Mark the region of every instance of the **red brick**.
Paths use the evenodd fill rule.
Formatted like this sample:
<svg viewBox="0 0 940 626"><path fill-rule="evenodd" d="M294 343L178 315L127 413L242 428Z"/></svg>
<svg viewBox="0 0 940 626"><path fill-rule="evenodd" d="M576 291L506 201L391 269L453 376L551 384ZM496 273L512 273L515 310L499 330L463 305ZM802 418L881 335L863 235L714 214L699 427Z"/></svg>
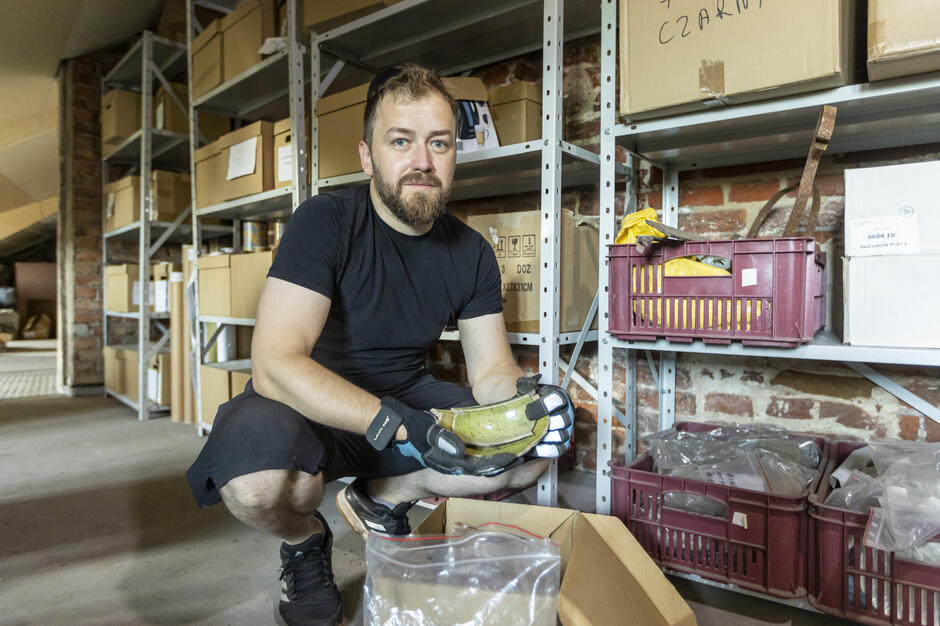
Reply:
<svg viewBox="0 0 940 626"><path fill-rule="evenodd" d="M743 209L731 209L727 210L680 212L678 222L679 228L698 233L730 233L743 231L747 224L747 212Z"/></svg>
<svg viewBox="0 0 940 626"><path fill-rule="evenodd" d="M812 419L811 411L815 404L812 400L797 398L790 398L772 397L769 405L766 410L766 415L773 417L777 417L789 419Z"/></svg>
<svg viewBox="0 0 940 626"><path fill-rule="evenodd" d="M101 287L101 278L100 274L90 274L88 275L76 275L74 279L76 284L85 287Z"/></svg>
<svg viewBox="0 0 940 626"><path fill-rule="evenodd" d="M931 442L940 442L940 424L929 418L925 418L926 441Z"/></svg>
<svg viewBox="0 0 940 626"><path fill-rule="evenodd" d="M680 206L719 206L724 204L724 192L721 186L703 186L699 187L685 186L679 189L678 201Z"/></svg>
<svg viewBox="0 0 940 626"><path fill-rule="evenodd" d="M80 337L73 340L74 347L78 350L90 350L99 347L99 340L93 337Z"/></svg>
<svg viewBox="0 0 940 626"><path fill-rule="evenodd" d="M781 189L779 180L773 179L765 181L756 181L737 183L732 184L729 191L729 201L736 202L749 202L766 201Z"/></svg>
<svg viewBox="0 0 940 626"><path fill-rule="evenodd" d="M918 440L921 418L911 415L901 415L899 419L899 434L900 438L913 441Z"/></svg>
<svg viewBox="0 0 940 626"><path fill-rule="evenodd" d="M821 401L820 406L819 415L821 419L835 418L838 423L852 428L870 430L879 425L878 418L870 414L859 407L851 404L827 401Z"/></svg>
<svg viewBox="0 0 940 626"><path fill-rule="evenodd" d="M680 392L676 392L675 405L675 413L676 417L691 417L696 415L697 403L697 399L694 393L678 391Z"/></svg>
<svg viewBox="0 0 940 626"><path fill-rule="evenodd" d="M94 323L102 321L102 316L100 312L76 312L74 315L74 323ZM83 300L86 302L95 302L95 300Z"/></svg>
<svg viewBox="0 0 940 626"><path fill-rule="evenodd" d="M751 397L732 394L720 393L708 393L705 399L705 410L709 412L714 412L732 415L753 417L753 402Z"/></svg>

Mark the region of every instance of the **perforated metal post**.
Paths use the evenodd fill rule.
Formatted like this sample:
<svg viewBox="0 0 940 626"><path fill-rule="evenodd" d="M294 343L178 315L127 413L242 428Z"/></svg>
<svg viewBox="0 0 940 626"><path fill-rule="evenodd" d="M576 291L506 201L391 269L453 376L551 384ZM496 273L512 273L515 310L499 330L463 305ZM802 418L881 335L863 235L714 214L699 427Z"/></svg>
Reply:
<svg viewBox="0 0 940 626"><path fill-rule="evenodd" d="M139 253L139 278L138 361L138 419L142 421L149 419L150 414L148 386L148 371L149 363L147 357L150 351L149 281L150 275L150 222L152 198L151 189L152 121L152 82L153 36L151 32L145 31L142 38L141 105L141 123L142 127L139 174L140 178Z"/></svg>
<svg viewBox="0 0 940 626"><path fill-rule="evenodd" d="M558 384L559 332L560 239L561 231L560 225L562 164L561 138L562 132L563 24L563 0L543 0L543 61L542 130L543 146L542 151L540 245L540 310L542 314L539 325L539 367L543 383ZM538 481L538 505L555 506L557 502L557 461L552 461L548 469Z"/></svg>
<svg viewBox="0 0 940 626"><path fill-rule="evenodd" d="M673 427L675 421L675 374L676 352L661 352L660 357L660 367L658 388L659 402L659 431ZM662 214L663 224L674 227L678 227L678 171L676 167L670 166L665 168L663 175L662 202Z"/></svg>
<svg viewBox="0 0 940 626"><path fill-rule="evenodd" d="M289 106L291 122L291 143L293 191L292 190L293 210L309 197L308 175L306 161L306 141L304 95L304 47L298 39L298 23L297 0L287 0L289 91Z"/></svg>
<svg viewBox="0 0 940 626"><path fill-rule="evenodd" d="M320 90L320 54L318 34L312 31L310 38L310 50L309 48L311 75L311 101L310 113L311 117L310 138L310 196L315 196L318 192L319 171L318 162L319 158L318 141L318 118L317 111L318 101L322 94Z"/></svg>
<svg viewBox="0 0 940 626"><path fill-rule="evenodd" d="M608 469L612 443L613 349L608 335L609 323L609 279L607 263L608 245L613 243L615 228L615 177L616 149L613 131L616 119L616 27L617 7L614 0L603 0L601 7L601 82L600 191L599 258L601 262L598 274L599 289L598 324L598 379L596 458L596 484L595 503L596 513L610 514L611 484ZM625 414L628 433L635 423L635 413L628 402ZM627 182L628 190L632 182L632 178Z"/></svg>

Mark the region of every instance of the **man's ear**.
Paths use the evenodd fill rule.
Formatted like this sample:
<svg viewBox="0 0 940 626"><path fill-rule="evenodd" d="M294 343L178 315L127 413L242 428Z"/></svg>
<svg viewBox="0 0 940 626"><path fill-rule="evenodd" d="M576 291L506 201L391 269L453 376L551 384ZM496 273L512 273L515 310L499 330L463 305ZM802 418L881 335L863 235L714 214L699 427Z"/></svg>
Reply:
<svg viewBox="0 0 940 626"><path fill-rule="evenodd" d="M373 173L371 153L369 146L365 141L361 140L358 145L360 159L363 172L367 175L371 177Z"/></svg>

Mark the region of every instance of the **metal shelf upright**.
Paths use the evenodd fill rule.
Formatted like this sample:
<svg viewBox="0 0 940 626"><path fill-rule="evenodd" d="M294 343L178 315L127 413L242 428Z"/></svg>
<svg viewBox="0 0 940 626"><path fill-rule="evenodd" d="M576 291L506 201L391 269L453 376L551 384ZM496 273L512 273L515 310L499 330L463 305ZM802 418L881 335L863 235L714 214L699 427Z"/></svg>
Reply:
<svg viewBox="0 0 940 626"><path fill-rule="evenodd" d="M178 241L180 224L189 216L189 208L173 223L151 222L151 173L155 166L180 171L189 171L189 156L179 149L185 140L185 135L154 129L152 125L152 100L154 83L159 80L179 108L186 110L177 100L168 80L178 78L186 69L183 59L185 47L181 44L144 31L141 37L102 80L102 95L108 89L117 87L140 92L141 99L141 128L102 158L102 178L104 187L109 183L109 168L112 164L129 165L127 175L136 174L140 179L140 219L133 224L103 234L102 248L104 261L102 287L102 299L107 301L105 273L109 242L116 240L136 240L138 244L139 284L138 300L141 304L138 312L124 313L105 311L105 316L138 319L138 398L134 399L112 391L107 393L135 409L141 421L149 419L152 413L169 410L167 406L158 406L149 399L147 370L151 359L163 349L169 339L169 328L161 321L169 316L150 313L145 294L149 293L150 261L156 250L175 235ZM152 345L150 341L152 323L161 331L161 338ZM108 345L107 322L103 332L103 345ZM155 242L151 239L156 232L161 233Z"/></svg>
<svg viewBox="0 0 940 626"><path fill-rule="evenodd" d="M233 220L232 233L236 248L240 239L240 220L245 219L282 219L289 216L293 209L309 197L309 176L306 165L304 57L308 52L298 38L299 0L286 0L287 36L286 49L269 56L253 67L199 97L194 99L192 80L189 81L189 159L194 162L194 152L199 146L198 109L233 117L238 121L277 120L288 114L291 120L293 171L293 184L288 187L279 188L207 207L198 208L192 212L192 245L198 257L205 229L200 220L209 217ZM202 415L200 367L223 327L230 325L253 326L254 319L214 318L199 315L198 265L194 265L193 274L194 288L191 293L195 313L192 374L194 389L197 433L201 436L211 428ZM202 4L215 10L232 11L241 0L214 0L210 2L187 0L187 63L192 77L192 41L197 25L193 10L193 4ZM206 323L218 323L218 331L206 339ZM196 203L196 178L193 172L191 192L192 206Z"/></svg>
<svg viewBox="0 0 940 626"><path fill-rule="evenodd" d="M828 151L836 153L940 142L940 73L855 85L657 119L618 123L616 94L618 6L614 0L601 1L601 199L599 295L598 418L596 504L598 513L609 513L611 486L607 470L612 451L613 349L625 349L626 379L625 417L627 461L635 456L636 428L636 373L637 351L648 351L648 361L653 369L652 352L660 352L658 379L660 405L659 428L668 428L674 424L675 355L681 353L839 361L935 421L940 421L940 410L870 367L868 363L899 364L940 367L940 349L894 348L845 345L829 331L819 332L813 341L793 349L745 346L736 342L722 346L697 341L688 343L625 341L609 336L607 245L612 244L616 232L614 163L617 147L625 148L630 166L634 159L644 159L663 169L663 224L677 225L678 171L804 157L822 104L837 105L839 112L837 129ZM624 189L628 200L637 194L629 178Z"/></svg>

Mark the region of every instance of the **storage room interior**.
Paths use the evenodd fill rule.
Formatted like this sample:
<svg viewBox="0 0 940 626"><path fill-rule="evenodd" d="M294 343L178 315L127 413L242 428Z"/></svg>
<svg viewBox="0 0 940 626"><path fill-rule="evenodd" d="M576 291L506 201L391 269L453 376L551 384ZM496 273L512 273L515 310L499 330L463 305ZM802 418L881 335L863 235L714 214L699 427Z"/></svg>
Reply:
<svg viewBox="0 0 940 626"><path fill-rule="evenodd" d="M927 0L473 0L4 0L0 4L0 469L0 624L808 624L940 626L940 40L940 4ZM274 434L275 412L308 427ZM438 113L454 125L422 136ZM407 384L377 383L407 370Z"/></svg>

